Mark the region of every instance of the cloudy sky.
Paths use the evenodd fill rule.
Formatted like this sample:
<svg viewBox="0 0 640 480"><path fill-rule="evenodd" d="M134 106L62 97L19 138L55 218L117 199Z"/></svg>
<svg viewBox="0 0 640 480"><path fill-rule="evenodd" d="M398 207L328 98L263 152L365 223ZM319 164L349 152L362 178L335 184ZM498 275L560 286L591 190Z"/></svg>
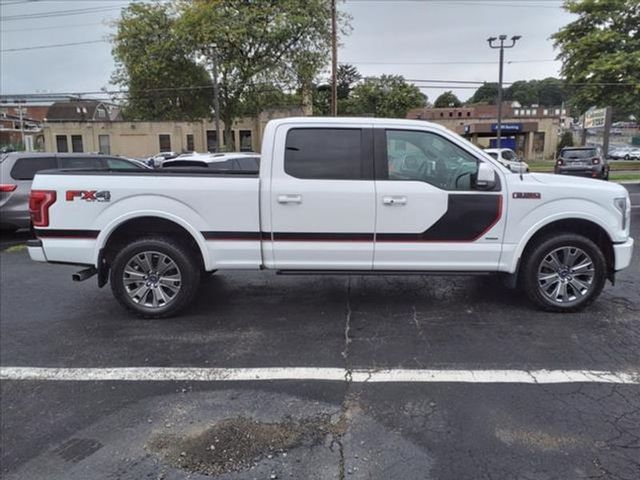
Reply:
<svg viewBox="0 0 640 480"><path fill-rule="evenodd" d="M338 7L351 16L352 33L342 40L338 60L356 65L363 75L400 74L410 80L444 80L443 84L430 83L423 91L432 100L444 91L452 89L463 100L474 92L453 81L493 81L497 79L497 51L489 49L485 38L502 34L523 36L515 48L507 51L505 73L505 81L542 78L558 75L560 64L552 59L557 56L549 36L573 19L561 7L561 0L347 0ZM45 92L93 92L109 86L109 80L114 67L108 37L114 30L112 24L129 0L0 0L0 93L5 94ZM50 48L31 48L60 44L76 44Z"/></svg>

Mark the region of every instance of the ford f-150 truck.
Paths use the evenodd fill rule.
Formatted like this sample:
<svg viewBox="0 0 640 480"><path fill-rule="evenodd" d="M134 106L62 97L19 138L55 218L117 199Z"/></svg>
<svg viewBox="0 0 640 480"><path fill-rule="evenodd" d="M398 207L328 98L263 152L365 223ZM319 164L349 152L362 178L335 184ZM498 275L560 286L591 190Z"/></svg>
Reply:
<svg viewBox="0 0 640 480"><path fill-rule="evenodd" d="M554 311L576 311L594 300L616 272L629 266L634 242L629 236L630 204L628 192L621 186L597 180L533 173L515 174L468 141L438 125L420 121L355 118L289 118L269 122L264 132L259 171L218 172L214 169L175 169L128 171L50 171L37 174L29 202L36 238L27 245L32 260L86 266L73 277L80 281L97 273L99 287L110 283L114 296L123 306L141 316L153 318L176 314L191 303L203 274L224 269L274 269L281 273L340 274L491 273L504 274L509 284L520 286L537 306Z"/></svg>

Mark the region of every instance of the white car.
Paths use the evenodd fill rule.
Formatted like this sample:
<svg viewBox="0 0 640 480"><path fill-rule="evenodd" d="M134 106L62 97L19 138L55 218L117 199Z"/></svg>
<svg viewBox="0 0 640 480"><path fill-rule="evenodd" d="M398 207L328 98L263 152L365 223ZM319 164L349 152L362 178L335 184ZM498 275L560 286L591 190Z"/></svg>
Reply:
<svg viewBox="0 0 640 480"><path fill-rule="evenodd" d="M514 285L519 284L535 305L550 311L577 311L595 300L614 273L630 266L634 242L630 235L630 195L623 186L586 178L533 173L519 177L482 150L442 126L422 121L372 118L303 118L277 119L268 123L264 132L259 172L213 170L208 168L120 171L48 171L35 175L29 204L36 238L27 244L32 260L86 266L73 277L80 281L97 274L99 287L109 282L114 296L125 308L143 317L157 318L175 314L192 304L203 272L228 269L269 270L297 274L425 274L442 273L501 274Z"/></svg>
<svg viewBox="0 0 640 480"><path fill-rule="evenodd" d="M236 152L214 153L195 153L183 154L173 159L163 161L162 168L188 167L205 168L220 171L238 171L259 172L260 155L254 152Z"/></svg>
<svg viewBox="0 0 640 480"><path fill-rule="evenodd" d="M487 153L497 160L511 171L515 173L529 173L529 167L527 163L517 157L516 153L512 149L504 148L499 149L495 148L485 149L486 154Z"/></svg>

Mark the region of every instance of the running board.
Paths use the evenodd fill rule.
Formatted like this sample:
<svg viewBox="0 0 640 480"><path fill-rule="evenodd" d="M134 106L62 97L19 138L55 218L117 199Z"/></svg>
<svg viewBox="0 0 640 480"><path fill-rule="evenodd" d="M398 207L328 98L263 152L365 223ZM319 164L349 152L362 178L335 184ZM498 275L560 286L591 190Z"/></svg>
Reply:
<svg viewBox="0 0 640 480"><path fill-rule="evenodd" d="M500 272L494 271L433 271L379 270L292 270L276 270L277 275L348 275L371 276L400 276L415 275L424 276L428 275L447 276L475 276L492 275Z"/></svg>

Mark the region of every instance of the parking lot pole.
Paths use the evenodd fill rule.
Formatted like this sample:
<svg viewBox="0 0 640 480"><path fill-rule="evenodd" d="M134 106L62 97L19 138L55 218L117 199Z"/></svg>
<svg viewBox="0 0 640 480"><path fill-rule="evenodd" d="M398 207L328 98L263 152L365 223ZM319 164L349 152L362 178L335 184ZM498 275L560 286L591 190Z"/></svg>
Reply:
<svg viewBox="0 0 640 480"><path fill-rule="evenodd" d="M220 133L220 116L219 93L218 79L217 68L217 56L216 45L212 45L211 54L213 83L214 105L216 140L215 153L220 151L221 138Z"/></svg>
<svg viewBox="0 0 640 480"><path fill-rule="evenodd" d="M337 116L337 44L337 21L336 0L331 0L331 5L332 38L332 74L331 97L331 112L332 116Z"/></svg>
<svg viewBox="0 0 640 480"><path fill-rule="evenodd" d="M605 119L603 137L603 152L606 157L608 154L611 128L612 124L612 107L608 106L605 110Z"/></svg>
<svg viewBox="0 0 640 480"><path fill-rule="evenodd" d="M497 135L496 148L501 149L502 117L503 81L504 48L513 48L521 36L513 36L511 39L511 45L505 45L504 43L507 38L505 34L498 37L489 37L487 40L491 49L500 49L499 56L499 81L498 88L497 111ZM499 39L499 44L493 44Z"/></svg>

